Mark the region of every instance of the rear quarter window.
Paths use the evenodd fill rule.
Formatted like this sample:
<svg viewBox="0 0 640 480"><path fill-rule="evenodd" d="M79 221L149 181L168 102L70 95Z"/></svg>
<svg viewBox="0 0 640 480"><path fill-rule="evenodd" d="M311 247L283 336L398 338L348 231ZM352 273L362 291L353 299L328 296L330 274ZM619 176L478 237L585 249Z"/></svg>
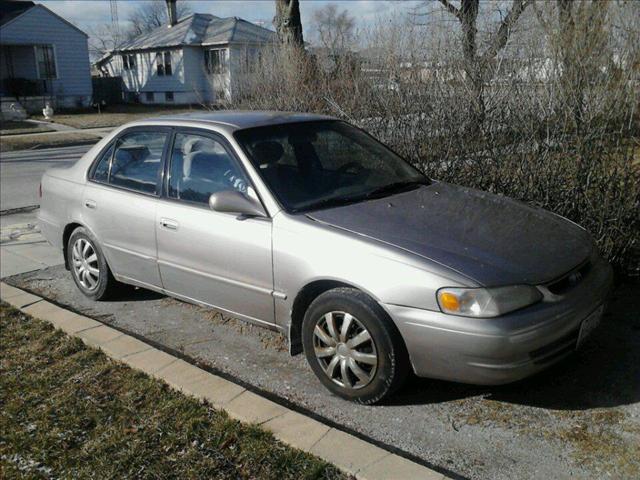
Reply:
<svg viewBox="0 0 640 480"><path fill-rule="evenodd" d="M136 131L122 136L117 140L109 172L108 183L115 186L150 194L156 193L158 189L164 147L168 134L163 132Z"/></svg>
<svg viewBox="0 0 640 480"><path fill-rule="evenodd" d="M108 181L109 170L111 157L114 149L114 145L112 144L107 150L103 152L94 169L91 176L92 180L99 182L107 183Z"/></svg>

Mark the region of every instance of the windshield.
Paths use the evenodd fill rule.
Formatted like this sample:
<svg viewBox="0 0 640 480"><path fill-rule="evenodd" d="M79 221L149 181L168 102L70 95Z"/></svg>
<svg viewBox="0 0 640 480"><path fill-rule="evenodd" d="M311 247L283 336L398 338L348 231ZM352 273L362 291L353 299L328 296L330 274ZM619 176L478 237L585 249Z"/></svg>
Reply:
<svg viewBox="0 0 640 480"><path fill-rule="evenodd" d="M300 212L336 206L388 195L428 183L426 177L396 154L364 132L341 121L319 121L285 124L241 130L235 133L236 138L270 189L288 212Z"/></svg>

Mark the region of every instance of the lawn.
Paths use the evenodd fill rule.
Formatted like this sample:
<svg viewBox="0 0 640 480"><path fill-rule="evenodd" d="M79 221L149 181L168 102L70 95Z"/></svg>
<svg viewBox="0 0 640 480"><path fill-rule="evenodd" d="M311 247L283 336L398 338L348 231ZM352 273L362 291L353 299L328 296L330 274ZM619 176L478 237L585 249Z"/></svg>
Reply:
<svg viewBox="0 0 640 480"><path fill-rule="evenodd" d="M34 123L22 121L3 121L0 125L0 135L11 135L46 132L53 131L53 129L45 125Z"/></svg>
<svg viewBox="0 0 640 480"><path fill-rule="evenodd" d="M87 347L80 341L55 330L48 324L1 303L0 311L0 478L123 478L310 479L346 478L336 468L310 455L282 444L257 426L241 424L207 405L172 390L163 383L111 360L98 350Z"/></svg>
<svg viewBox="0 0 640 480"><path fill-rule="evenodd" d="M49 148L80 144L88 144L97 142L101 138L93 134L81 132L64 132L47 135L31 135L9 136L3 136L0 139L0 152L16 151L37 148Z"/></svg>
<svg viewBox="0 0 640 480"><path fill-rule="evenodd" d="M111 105L100 113L93 109L70 110L62 111L54 114L53 119L54 122L71 126L77 128L90 128L118 126L131 121L158 115L165 115L173 113L182 113L202 110L202 107L196 106L173 106L130 104L123 105ZM41 117L33 117L39 119L44 119Z"/></svg>

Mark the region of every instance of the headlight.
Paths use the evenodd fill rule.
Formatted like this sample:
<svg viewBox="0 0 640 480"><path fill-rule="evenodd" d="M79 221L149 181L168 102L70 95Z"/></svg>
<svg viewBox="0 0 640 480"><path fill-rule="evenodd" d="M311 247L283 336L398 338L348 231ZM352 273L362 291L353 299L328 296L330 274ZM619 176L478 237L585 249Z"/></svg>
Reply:
<svg viewBox="0 0 640 480"><path fill-rule="evenodd" d="M523 285L516 285L493 288L442 288L437 291L437 299L441 310L445 313L464 316L483 318L495 317L519 309L537 302L542 298L541 292L533 286Z"/></svg>

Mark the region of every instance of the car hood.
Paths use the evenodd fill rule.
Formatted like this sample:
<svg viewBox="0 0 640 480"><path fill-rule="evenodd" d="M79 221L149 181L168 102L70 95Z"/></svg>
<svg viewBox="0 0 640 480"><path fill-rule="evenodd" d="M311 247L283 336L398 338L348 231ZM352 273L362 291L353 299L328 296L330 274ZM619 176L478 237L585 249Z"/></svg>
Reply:
<svg viewBox="0 0 640 480"><path fill-rule="evenodd" d="M429 259L454 270L485 286L495 286L513 284L541 284L557 278L583 262L591 254L592 242L588 233L574 223L541 209L533 208L509 198L440 182L436 182L410 191L379 199L308 213L309 217L317 221L375 239Z"/></svg>

